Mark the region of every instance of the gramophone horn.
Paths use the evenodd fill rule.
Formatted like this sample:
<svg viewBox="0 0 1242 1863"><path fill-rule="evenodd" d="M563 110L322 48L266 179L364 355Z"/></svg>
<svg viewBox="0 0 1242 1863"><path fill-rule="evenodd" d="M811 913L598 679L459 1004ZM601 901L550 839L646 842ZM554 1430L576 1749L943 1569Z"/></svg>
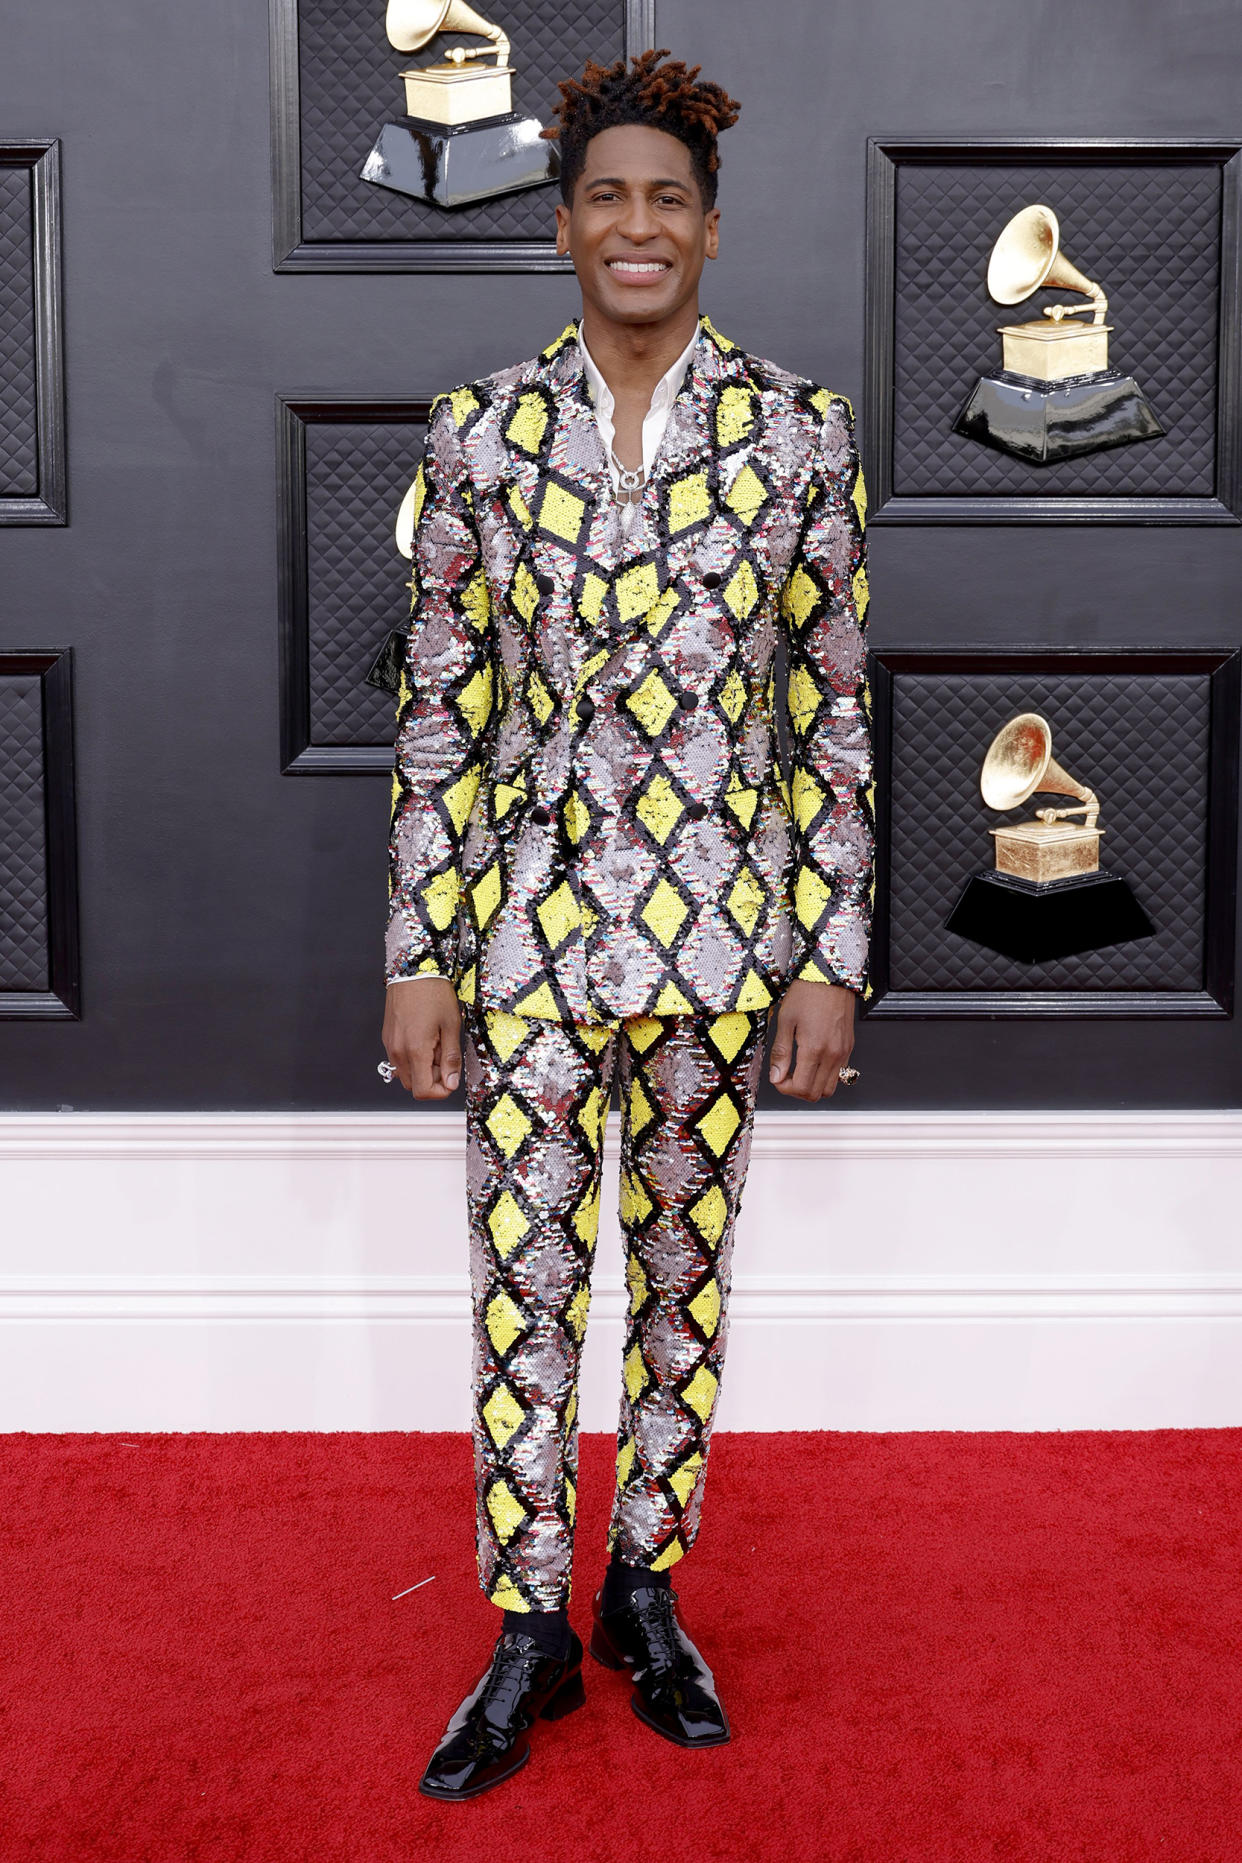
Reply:
<svg viewBox="0 0 1242 1863"><path fill-rule="evenodd" d="M494 41L503 36L496 27L484 19L462 0L387 0L386 31L390 44L402 51L418 51L440 31L474 34Z"/></svg>
<svg viewBox="0 0 1242 1863"><path fill-rule="evenodd" d="M1074 290L1090 298L1089 306L1050 306L1048 312L1057 322L1066 313L1094 309L1093 322L1103 323L1108 301L1101 287L1078 270L1060 249L1060 231L1056 214L1047 205L1037 204L1025 208L1011 218L995 242L988 265L987 290L997 302L1008 305L1022 301L1042 285Z"/></svg>
<svg viewBox="0 0 1242 1863"><path fill-rule="evenodd" d="M1038 791L1071 795L1087 806L1083 809L1038 812L1041 820L1054 820L1067 813L1085 813L1087 826L1094 827L1100 807L1094 792L1074 780L1051 755L1051 727L1040 714L1026 713L1016 716L998 732L986 754L979 783L986 806L999 811L1012 810Z"/></svg>

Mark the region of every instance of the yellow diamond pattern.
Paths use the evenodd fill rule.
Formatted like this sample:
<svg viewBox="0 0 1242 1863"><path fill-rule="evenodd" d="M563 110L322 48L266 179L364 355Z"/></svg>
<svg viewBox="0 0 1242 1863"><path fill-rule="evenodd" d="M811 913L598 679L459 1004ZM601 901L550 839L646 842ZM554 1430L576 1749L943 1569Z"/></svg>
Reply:
<svg viewBox="0 0 1242 1863"><path fill-rule="evenodd" d="M744 682L735 668L731 669L721 688L720 697L721 707L731 723L736 723L746 703L746 690Z"/></svg>
<svg viewBox="0 0 1242 1863"><path fill-rule="evenodd" d="M743 559L723 590L725 602L736 619L743 622L749 617L759 599L759 592L754 573L749 563Z"/></svg>
<svg viewBox="0 0 1242 1863"><path fill-rule="evenodd" d="M495 1444L499 1449L504 1447L522 1422L524 1414L508 1385L500 1384L482 1408L482 1416Z"/></svg>
<svg viewBox="0 0 1242 1863"><path fill-rule="evenodd" d="M512 1158L532 1131L532 1121L509 1093L504 1092L484 1121L488 1130L506 1159Z"/></svg>
<svg viewBox="0 0 1242 1863"><path fill-rule="evenodd" d="M737 999L736 1006L739 1011L756 1012L769 1006L773 999L772 992L752 968L747 973Z"/></svg>
<svg viewBox="0 0 1242 1863"><path fill-rule="evenodd" d="M619 1208L622 1221L627 1226L641 1224L655 1207L642 1182L634 1173L623 1173L619 1185Z"/></svg>
<svg viewBox="0 0 1242 1863"><path fill-rule="evenodd" d="M710 1414L719 1381L706 1365L701 1365L682 1394L683 1401L705 1422Z"/></svg>
<svg viewBox="0 0 1242 1863"><path fill-rule="evenodd" d="M545 724L555 708L554 701L538 670L533 670L527 682L527 699L535 716L541 725Z"/></svg>
<svg viewBox="0 0 1242 1863"><path fill-rule="evenodd" d="M529 531L532 527L533 520L520 488L515 484L510 487L508 494L508 500L510 507L518 521L524 531Z"/></svg>
<svg viewBox="0 0 1242 1863"><path fill-rule="evenodd" d="M593 624L598 622L604 598L607 593L608 585L605 579L593 572L588 572L584 577L578 601L578 613L581 618Z"/></svg>
<svg viewBox="0 0 1242 1863"><path fill-rule="evenodd" d="M538 606L539 593L530 570L524 562L520 562L515 570L511 585L510 596L512 604L524 621L530 623Z"/></svg>
<svg viewBox="0 0 1242 1863"><path fill-rule="evenodd" d="M480 569L467 583L460 594L461 607L472 626L480 631L487 626L491 612L491 602L485 575Z"/></svg>
<svg viewBox="0 0 1242 1863"><path fill-rule="evenodd" d="M456 426L460 428L471 413L479 407L480 403L469 387L461 387L451 392L449 397L451 408Z"/></svg>
<svg viewBox="0 0 1242 1863"><path fill-rule="evenodd" d="M584 500L551 481L547 486L540 507L540 524L543 529L551 532L568 544L576 543L586 507Z"/></svg>
<svg viewBox="0 0 1242 1863"><path fill-rule="evenodd" d="M518 1246L530 1228L529 1221L508 1189L502 1191L486 1221L497 1251L504 1260Z"/></svg>
<svg viewBox="0 0 1242 1863"><path fill-rule="evenodd" d="M488 1033L492 1044L502 1061L507 1062L530 1033L530 1024L521 1017L502 1012L495 1012L488 1020Z"/></svg>
<svg viewBox="0 0 1242 1863"><path fill-rule="evenodd" d="M506 1545L529 1515L505 1480L501 1478L492 1483L486 1494L486 1505L498 1538Z"/></svg>
<svg viewBox="0 0 1242 1863"><path fill-rule="evenodd" d="M824 801L824 791L808 770L803 765L794 770L791 792L794 818L800 830L805 831L818 813Z"/></svg>
<svg viewBox="0 0 1242 1863"><path fill-rule="evenodd" d="M577 1290L566 1313L567 1322L579 1340L583 1338L586 1329L590 1298L590 1285L584 1282Z"/></svg>
<svg viewBox="0 0 1242 1863"><path fill-rule="evenodd" d="M458 835L462 833L477 795L481 773L478 766L474 765L459 779L440 793Z"/></svg>
<svg viewBox="0 0 1242 1863"><path fill-rule="evenodd" d="M628 1480L633 1467L636 1451L635 1438L627 1436L617 1455L617 1487L623 1487Z"/></svg>
<svg viewBox="0 0 1242 1863"><path fill-rule="evenodd" d="M626 1277L630 1295L630 1316L636 1315L646 1300L648 1292L648 1284L641 1264L635 1256L630 1255L627 1262Z"/></svg>
<svg viewBox="0 0 1242 1863"><path fill-rule="evenodd" d="M636 1340L625 1359L623 1368L625 1385L631 1403L635 1402L646 1385L648 1376L639 1344Z"/></svg>
<svg viewBox="0 0 1242 1863"><path fill-rule="evenodd" d="M501 904L502 886L501 872L498 862L491 865L471 889L471 898L478 924L482 929L486 929Z"/></svg>
<svg viewBox="0 0 1242 1863"><path fill-rule="evenodd" d="M716 431L718 443L724 447L734 445L746 437L754 423L754 403L750 390L730 383L722 391L717 402L716 417Z"/></svg>
<svg viewBox="0 0 1242 1863"><path fill-rule="evenodd" d="M624 624L646 612L660 596L660 586L657 568L653 563L636 564L616 579L615 587L618 615Z"/></svg>
<svg viewBox="0 0 1242 1863"><path fill-rule="evenodd" d="M566 832L574 845L578 845L590 827L590 813L580 794L575 789L566 800L563 813Z"/></svg>
<svg viewBox="0 0 1242 1863"><path fill-rule="evenodd" d="M794 890L794 908L800 923L809 930L816 926L831 895L831 889L814 869L804 866L798 872Z"/></svg>
<svg viewBox="0 0 1242 1863"><path fill-rule="evenodd" d="M785 612L799 628L803 627L814 612L820 600L819 589L802 566L798 565L786 583L783 593L783 605Z"/></svg>
<svg viewBox="0 0 1242 1863"><path fill-rule="evenodd" d="M684 1509L693 1491L704 1463L702 1455L697 1449L689 1455L669 1477L669 1482L678 1498L679 1504Z"/></svg>
<svg viewBox="0 0 1242 1863"><path fill-rule="evenodd" d="M694 1006L673 981L669 980L661 989L654 1006L656 1016L663 1017L694 1014Z"/></svg>
<svg viewBox="0 0 1242 1863"><path fill-rule="evenodd" d="M474 673L457 698L456 703L472 736L477 736L487 723L492 711L493 685L492 669L490 663Z"/></svg>
<svg viewBox="0 0 1242 1863"><path fill-rule="evenodd" d="M747 1016L738 1012L730 1012L717 1017L711 1022L708 1033L712 1044L720 1055L729 1063L733 1060L749 1036L751 1024Z"/></svg>
<svg viewBox="0 0 1242 1863"><path fill-rule="evenodd" d="M752 869L744 866L739 872L726 900L726 909L746 938L751 937L762 911L765 898L765 889L762 882Z"/></svg>
<svg viewBox="0 0 1242 1863"><path fill-rule="evenodd" d="M580 925L580 916L577 899L566 881L562 881L536 908L536 914L550 946L554 952Z"/></svg>
<svg viewBox="0 0 1242 1863"><path fill-rule="evenodd" d="M657 668L652 668L637 688L627 696L626 703L628 709L649 736L654 737L663 730L676 707L676 700Z"/></svg>
<svg viewBox="0 0 1242 1863"><path fill-rule="evenodd" d="M517 1589L507 1573L502 1573L497 1580L489 1596L492 1603L505 1610L517 1612L530 1612L531 1606Z"/></svg>
<svg viewBox="0 0 1242 1863"><path fill-rule="evenodd" d="M549 412L543 397L537 394L527 393L520 396L506 431L506 439L532 455L537 454L549 419Z"/></svg>
<svg viewBox="0 0 1242 1863"><path fill-rule="evenodd" d="M747 527L753 523L768 496L767 490L748 462L738 472L724 502Z"/></svg>
<svg viewBox="0 0 1242 1863"><path fill-rule="evenodd" d="M485 1322L488 1333L497 1352L503 1355L517 1338L525 1331L525 1319L517 1305L505 1291L501 1290L493 1298L486 1309Z"/></svg>
<svg viewBox="0 0 1242 1863"><path fill-rule="evenodd" d="M636 805L636 812L648 830L662 846L684 812L684 807L667 777L661 772L649 783Z"/></svg>
<svg viewBox="0 0 1242 1863"><path fill-rule="evenodd" d="M718 1159L722 1157L741 1123L741 1116L732 1100L726 1095L722 1094L696 1123L708 1146Z"/></svg>
<svg viewBox="0 0 1242 1863"><path fill-rule="evenodd" d="M717 1246L724 1232L728 1217L727 1202L719 1185L713 1185L690 1208L689 1215L697 1230L713 1248Z"/></svg>
<svg viewBox="0 0 1242 1863"><path fill-rule="evenodd" d="M434 876L419 890L432 925L439 931L446 930L452 923L456 914L459 895L459 882L453 873L444 873Z"/></svg>
<svg viewBox="0 0 1242 1863"><path fill-rule="evenodd" d="M798 665L791 674L788 683L788 709L791 728L800 735L805 734L810 727L818 707L820 695L811 674L805 666Z"/></svg>
<svg viewBox="0 0 1242 1863"><path fill-rule="evenodd" d="M689 909L676 890L665 878L661 877L639 913L640 917L666 950L672 945L688 915Z"/></svg>
<svg viewBox="0 0 1242 1863"><path fill-rule="evenodd" d="M632 1137L637 1138L654 1119L656 1115L656 1111L644 1089L641 1080L636 1077L633 1082L630 1095L630 1129Z"/></svg>
<svg viewBox="0 0 1242 1863"><path fill-rule="evenodd" d="M675 535L692 524L702 522L710 515L711 505L706 472L702 471L672 482L668 492L668 523L670 534Z"/></svg>
<svg viewBox="0 0 1242 1863"><path fill-rule="evenodd" d="M702 1330L710 1337L715 1333L719 1320L721 1308L720 1290L716 1281L712 1278L688 1304L688 1310Z"/></svg>

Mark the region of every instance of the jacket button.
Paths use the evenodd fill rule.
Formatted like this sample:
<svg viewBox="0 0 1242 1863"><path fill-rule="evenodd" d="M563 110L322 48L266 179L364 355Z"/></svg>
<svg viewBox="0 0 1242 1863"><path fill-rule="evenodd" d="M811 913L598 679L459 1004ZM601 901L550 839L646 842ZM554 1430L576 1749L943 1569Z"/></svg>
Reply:
<svg viewBox="0 0 1242 1863"><path fill-rule="evenodd" d="M628 697L628 692L621 690L616 693L614 702L618 710L624 710Z"/></svg>
<svg viewBox="0 0 1242 1863"><path fill-rule="evenodd" d="M690 819L696 821L703 820L708 814L708 808L706 804L700 801L695 801L688 806L687 812Z"/></svg>
<svg viewBox="0 0 1242 1863"><path fill-rule="evenodd" d="M542 804L536 804L530 811L530 820L540 826L547 826L551 821L551 814L548 808Z"/></svg>
<svg viewBox="0 0 1242 1863"><path fill-rule="evenodd" d="M702 581L704 587L710 589L714 589L719 586L722 579L720 573L710 570L703 574Z"/></svg>
<svg viewBox="0 0 1242 1863"><path fill-rule="evenodd" d="M577 710L580 721L587 724L593 719L595 712L594 702L589 695L584 695L578 701Z"/></svg>
<svg viewBox="0 0 1242 1863"><path fill-rule="evenodd" d="M679 697L677 702L679 707L686 711L692 711L697 708L699 701L698 693L690 692L683 692Z"/></svg>
<svg viewBox="0 0 1242 1863"><path fill-rule="evenodd" d="M535 585L540 595L545 596L552 594L555 587L554 579L545 574L540 574L535 577Z"/></svg>

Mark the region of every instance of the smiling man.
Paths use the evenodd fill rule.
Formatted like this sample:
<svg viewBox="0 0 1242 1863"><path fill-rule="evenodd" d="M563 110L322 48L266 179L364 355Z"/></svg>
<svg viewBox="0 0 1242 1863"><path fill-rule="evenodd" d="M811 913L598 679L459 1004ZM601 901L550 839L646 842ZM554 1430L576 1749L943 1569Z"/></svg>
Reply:
<svg viewBox="0 0 1242 1863"><path fill-rule="evenodd" d="M573 255L583 314L537 357L438 398L416 493L412 619L398 714L384 1041L391 1065L416 1099L444 1099L465 1075L474 1328L474 1426L478 1568L485 1595L505 1613L488 1666L452 1719L420 1783L426 1794L458 1801L500 1784L528 1760L531 1728L583 1702L582 1647L568 1617L577 1474L577 1382L598 1221L603 1130L615 1081L622 1111L620 1205L628 1294L610 1560L593 1604L590 1651L604 1667L629 1674L633 1709L653 1731L686 1748L722 1744L731 1732L712 1674L681 1622L669 1571L695 1543L724 1356L733 1238L770 1018L775 1022L769 1077L783 1094L814 1102L850 1075L855 995L864 987L871 890L871 767L865 680L864 496L849 402L736 347L699 312L700 274L718 250L717 137L738 115L732 99L659 51L562 83L557 251ZM785 644L789 757L779 755L775 657Z"/></svg>

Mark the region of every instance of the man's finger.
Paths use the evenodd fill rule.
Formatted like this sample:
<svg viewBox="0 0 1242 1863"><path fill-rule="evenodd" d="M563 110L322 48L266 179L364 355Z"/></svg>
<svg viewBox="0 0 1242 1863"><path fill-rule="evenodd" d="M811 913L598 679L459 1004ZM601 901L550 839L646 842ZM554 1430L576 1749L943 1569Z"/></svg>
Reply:
<svg viewBox="0 0 1242 1863"><path fill-rule="evenodd" d="M770 1079L773 1084L778 1084L783 1080L788 1072L792 1057L794 1040L792 1022L783 1015L779 1017L770 1058Z"/></svg>
<svg viewBox="0 0 1242 1863"><path fill-rule="evenodd" d="M439 1073L447 1093L457 1089L461 1075L460 1017L455 1022L441 1025L439 1048Z"/></svg>

